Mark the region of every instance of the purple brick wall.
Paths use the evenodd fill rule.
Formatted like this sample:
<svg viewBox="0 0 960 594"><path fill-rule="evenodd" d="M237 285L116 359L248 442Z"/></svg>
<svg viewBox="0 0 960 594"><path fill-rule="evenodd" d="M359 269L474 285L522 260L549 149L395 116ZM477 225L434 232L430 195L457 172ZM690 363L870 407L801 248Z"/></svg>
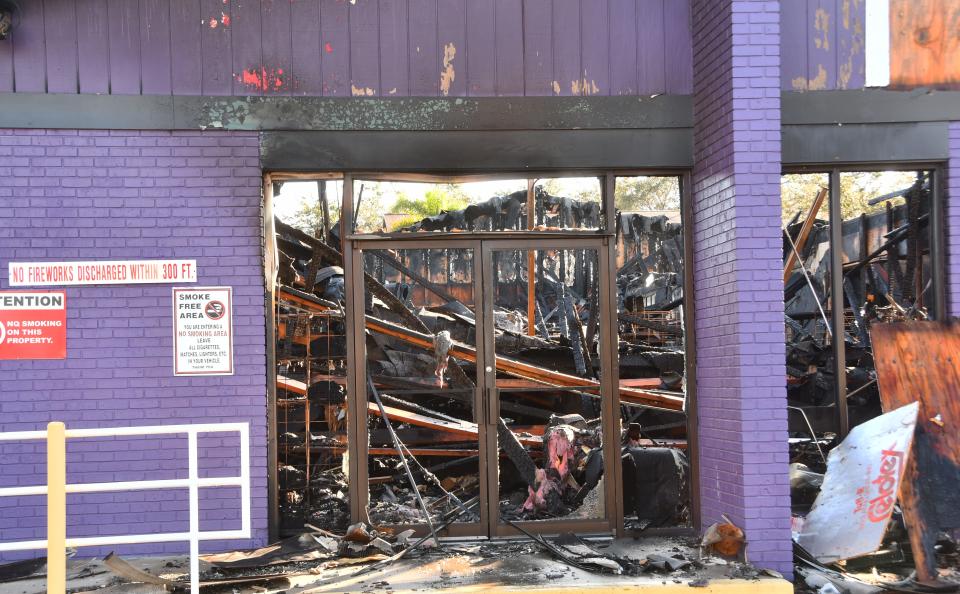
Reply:
<svg viewBox="0 0 960 594"><path fill-rule="evenodd" d="M946 250L947 306L948 314L952 316L960 316L960 122L950 122L949 127L949 152L950 158L948 163L945 214L945 224Z"/></svg>
<svg viewBox="0 0 960 594"><path fill-rule="evenodd" d="M66 361L0 361L0 431L36 430L57 419L73 428L241 421L251 423L252 541L204 544L203 550L264 544L267 534L265 330L259 143L257 133L135 132L48 130L0 130L0 202L0 286L6 290L8 261L195 258L199 267L198 285L226 285L234 287L235 375L220 377L173 377L171 285L67 287L68 352ZM68 537L187 530L186 491L68 495ZM159 439L81 440L68 442L68 481L83 482L186 477L186 436ZM37 443L0 445L0 487L45 484L45 449ZM43 497L0 498L0 538L5 541L45 538ZM239 528L239 488L201 490L201 530ZM225 476L237 473L238 443L235 437L216 435L200 439L201 476ZM122 554L186 551L183 543L115 547ZM81 554L102 554L103 550L83 549Z"/></svg>
<svg viewBox="0 0 960 594"><path fill-rule="evenodd" d="M744 528L749 543L748 556L756 564L791 574L791 554L784 349L782 270L780 255L780 2L765 0L695 0L694 9L694 252L700 464L700 496L704 526L717 521L722 513Z"/></svg>

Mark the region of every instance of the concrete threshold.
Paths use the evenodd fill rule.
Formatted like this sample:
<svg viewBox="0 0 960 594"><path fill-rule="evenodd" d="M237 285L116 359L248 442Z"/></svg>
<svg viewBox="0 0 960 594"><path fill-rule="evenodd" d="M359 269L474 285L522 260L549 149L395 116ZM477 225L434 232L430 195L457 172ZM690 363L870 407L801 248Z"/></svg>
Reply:
<svg viewBox="0 0 960 594"><path fill-rule="evenodd" d="M741 577L745 572L742 565L725 563L719 560L704 560L702 568L680 570L670 573L646 573L639 576L623 576L593 573L574 568L539 551L517 554L504 547L504 555L491 555L489 550L496 545L484 545L482 554L474 545L453 546L446 554L431 551L416 559L403 560L380 572L319 587L314 591L318 594L347 593L354 594L380 592L397 594L420 593L438 590L457 593L512 594L526 593L545 594L580 592L603 593L636 593L647 592L659 594L685 593L750 594L793 594L793 585L785 579L764 576L748 579ZM651 538L651 539L611 541L602 551L616 556L642 559L652 552L667 555L682 554L685 559L696 559L697 551L680 539Z"/></svg>
<svg viewBox="0 0 960 594"><path fill-rule="evenodd" d="M475 594L565 594L574 592L609 593L643 593L792 594L794 585L783 579L756 575L757 571L745 565L704 558L698 568L689 567L669 573L650 572L635 576L601 574L580 570L550 557L528 541L478 541L460 544L447 544L439 549L425 551L410 559L403 559L381 570L350 578L358 566L347 566L309 574L305 565L264 568L249 573L289 573L289 584L234 585L224 590L242 594L313 591L317 594L402 594L438 591ZM106 594L147 594L164 592L162 587L130 583L116 576L98 559L70 559L67 580L68 592L95 592ZM685 538L660 538L629 539L593 543L601 552L621 558L645 559L648 554L677 555L689 560L698 559L698 552ZM185 556L125 558L131 565L167 579L185 581L189 564ZM0 584L0 594L30 594L45 590L44 576ZM212 568L202 562L201 572Z"/></svg>

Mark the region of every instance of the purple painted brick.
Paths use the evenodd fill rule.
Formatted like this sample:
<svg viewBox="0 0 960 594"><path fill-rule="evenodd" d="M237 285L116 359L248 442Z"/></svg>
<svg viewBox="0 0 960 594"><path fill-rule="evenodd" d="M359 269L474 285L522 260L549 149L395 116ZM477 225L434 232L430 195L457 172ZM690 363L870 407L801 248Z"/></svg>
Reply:
<svg viewBox="0 0 960 594"><path fill-rule="evenodd" d="M694 272L697 289L696 316L698 408L700 429L700 496L704 526L725 514L745 529L749 543L748 555L753 562L790 574L792 569L785 415L768 413L786 406L782 283L780 279L780 219L779 2L759 0L693 0L694 59L694 168L693 183Z"/></svg>
<svg viewBox="0 0 960 594"><path fill-rule="evenodd" d="M11 259L31 261L68 259L149 258L196 258L200 285L233 285L236 297L234 312L236 375L227 377L181 378L172 377L171 285L68 287L68 359L57 361L0 361L0 431L37 430L54 420L64 420L68 427L101 427L158 424L243 421L251 423L252 540L203 544L205 550L263 545L267 539L265 318L260 210L260 172L257 167L237 168L235 160L259 163L258 134L246 132L162 132L31 130L0 130L0 146L15 145L16 155L28 148L39 170L12 164L7 176L14 206L0 215L0 245L7 256L0 261L0 287L7 288L7 264ZM186 439L165 437L75 441L68 444L69 480L80 482L186 477ZM187 528L186 491L94 494L68 497L69 536L152 531L181 531ZM5 540L44 538L45 516L42 498L0 499L0 532ZM33 444L0 445L0 486L42 484L45 478L43 447ZM206 530L239 528L238 493L216 488L201 495L201 527ZM217 435L201 438L201 476L235 474L237 467L237 438ZM185 542L121 547L123 554L184 553ZM205 174L215 174L219 198L204 198ZM232 241L228 250L219 246L224 236ZM162 193L150 186L169 181ZM72 153L87 163L70 163ZM215 216L219 226L209 226L208 216ZM106 553L84 548L82 555ZM31 551L0 558L32 556Z"/></svg>

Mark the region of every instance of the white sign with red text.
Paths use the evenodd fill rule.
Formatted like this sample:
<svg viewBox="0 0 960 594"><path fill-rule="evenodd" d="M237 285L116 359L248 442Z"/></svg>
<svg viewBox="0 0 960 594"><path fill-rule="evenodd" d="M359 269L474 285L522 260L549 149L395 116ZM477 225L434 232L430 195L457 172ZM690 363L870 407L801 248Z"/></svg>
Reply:
<svg viewBox="0 0 960 594"><path fill-rule="evenodd" d="M125 284L188 283L197 282L197 271L196 260L142 260L120 261L97 261L10 263L8 267L9 285L13 287L24 286L110 285Z"/></svg>
<svg viewBox="0 0 960 594"><path fill-rule="evenodd" d="M173 288L174 340L174 375L232 375L234 371L233 356L232 311L232 287Z"/></svg>
<svg viewBox="0 0 960 594"><path fill-rule="evenodd" d="M842 443L831 451L827 460L827 470L820 492L799 533L797 542L821 562L828 563L869 554L879 548L897 499L905 467L913 441L919 407L917 402L883 414L852 429Z"/></svg>

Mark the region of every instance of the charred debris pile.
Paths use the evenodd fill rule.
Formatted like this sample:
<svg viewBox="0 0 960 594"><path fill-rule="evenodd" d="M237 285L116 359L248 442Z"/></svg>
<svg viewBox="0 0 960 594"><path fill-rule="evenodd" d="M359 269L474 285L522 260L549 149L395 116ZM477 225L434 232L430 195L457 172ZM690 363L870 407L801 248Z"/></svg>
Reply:
<svg viewBox="0 0 960 594"><path fill-rule="evenodd" d="M955 424L960 421L957 367L953 358L960 338L956 322L932 322L935 291L933 284L930 176L920 173L910 187L869 200L883 209L841 221L842 294L834 296L831 263L831 221L825 220L827 189L822 189L808 212L798 213L784 231L787 381L790 410L790 476L796 573L805 593L955 592L960 586L957 543L960 502L956 487L960 472ZM852 430L841 443L838 438L837 367L845 373L845 400ZM832 328L833 308L843 308L842 336ZM843 365L836 365L837 341L843 341Z"/></svg>
<svg viewBox="0 0 960 594"><path fill-rule="evenodd" d="M437 524L457 512L465 522L479 518L469 504L479 499L479 417L473 406L476 371L476 314L472 292L472 253L455 249L364 251L365 319L369 501L365 514L373 524ZM601 432L600 428L598 266L595 251L575 249L537 253L533 334L527 324L527 257L518 251L497 253L497 296L494 312L497 384L501 394L497 438L500 454L500 511L505 520L603 517ZM347 467L346 339L343 266L338 223L315 236L275 220L278 256L276 352L279 508L283 532L299 532L305 522L341 532L350 522ZM683 407L682 282L682 238L679 224L662 215L617 213L617 283L622 446L627 520L642 525L674 525L687 521L687 469ZM419 221L406 232L523 229L527 192L517 192ZM598 204L553 196L536 187L537 228L597 229L601 222Z"/></svg>
<svg viewBox="0 0 960 594"><path fill-rule="evenodd" d="M842 221L842 295L833 295L831 274L830 223L827 218L827 189L821 190L809 211L796 213L783 235L787 385L791 416L791 430L799 440L794 440L795 456L804 455L815 464L820 455L809 437L812 429L829 446L837 428L835 340L843 341L847 409L852 427L881 413L870 332L872 324L911 320L927 320L934 300L929 238L931 201L929 176L919 174L916 183L907 188L871 199L870 206L884 204L883 210ZM834 307L842 307L844 322L842 337L834 338L831 317ZM903 203L893 207L892 202L901 199Z"/></svg>

